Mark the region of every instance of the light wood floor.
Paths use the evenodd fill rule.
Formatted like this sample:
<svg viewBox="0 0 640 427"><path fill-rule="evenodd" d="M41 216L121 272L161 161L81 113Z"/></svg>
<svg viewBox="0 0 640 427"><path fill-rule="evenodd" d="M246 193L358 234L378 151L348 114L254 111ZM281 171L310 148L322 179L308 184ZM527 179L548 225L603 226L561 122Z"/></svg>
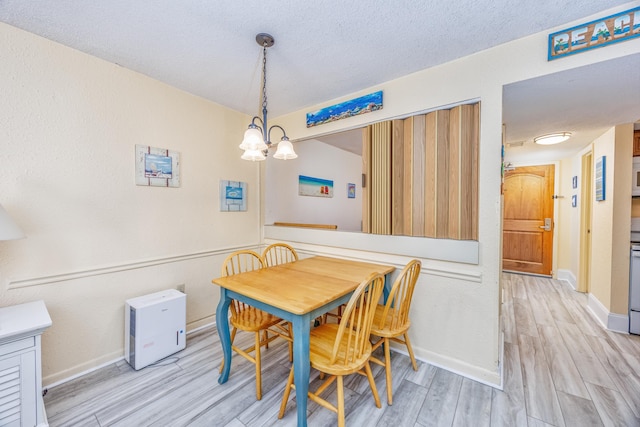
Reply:
<svg viewBox="0 0 640 427"><path fill-rule="evenodd" d="M503 306L505 345L503 392L420 361L418 373L412 370L407 356L392 352L394 379L394 406L386 406L384 373L379 365L372 366L383 405L381 409L375 407L365 378L357 375L345 381L346 425L357 426L597 426L640 426L640 337L609 332L603 329L587 311L585 295L574 292L563 282L538 277L504 274L505 302ZM275 341L263 358L263 400L255 401L254 366L239 357L234 357L230 379L224 386L217 383L221 351L215 328L210 328L189 335L185 350L152 366L136 372L124 362L119 362L49 390L44 399L50 426L231 426L296 426L295 396L290 399L284 420L277 420L277 412L290 365L284 343ZM336 424L335 414L309 401L309 426L332 426ZM317 386L317 373L312 372L312 387ZM242 334L242 339L253 339L247 334Z"/></svg>

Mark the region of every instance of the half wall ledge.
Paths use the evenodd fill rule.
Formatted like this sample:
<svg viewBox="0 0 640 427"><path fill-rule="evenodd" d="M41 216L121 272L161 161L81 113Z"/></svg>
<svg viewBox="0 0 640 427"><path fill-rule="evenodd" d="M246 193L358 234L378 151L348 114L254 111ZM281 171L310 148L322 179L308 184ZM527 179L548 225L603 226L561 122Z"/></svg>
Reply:
<svg viewBox="0 0 640 427"><path fill-rule="evenodd" d="M346 231L291 227L282 227L274 225L264 225L264 239L281 240L349 249L384 253L444 261L479 265L479 241L439 239L420 237L381 235Z"/></svg>

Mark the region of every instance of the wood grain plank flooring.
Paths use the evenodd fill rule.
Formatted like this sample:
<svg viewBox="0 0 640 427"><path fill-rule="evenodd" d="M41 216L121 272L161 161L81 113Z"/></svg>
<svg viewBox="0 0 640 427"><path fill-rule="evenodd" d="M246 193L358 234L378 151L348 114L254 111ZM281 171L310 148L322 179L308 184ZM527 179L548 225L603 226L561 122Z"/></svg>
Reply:
<svg viewBox="0 0 640 427"><path fill-rule="evenodd" d="M505 339L503 360L503 390L495 389L418 360L418 371L413 371L408 356L392 351L394 406L386 405L386 385L383 367L371 365L383 408L376 408L366 379L358 374L345 379L346 424L350 426L420 427L433 426L640 426L640 337L614 333L603 329L586 307L587 297L572 290L565 282L544 278L504 273L502 280L504 288L501 321ZM296 427L296 394L292 393L283 419L277 419L277 415L290 365L285 341L275 341L263 354L263 399L255 401L254 366L242 358L234 356L229 381L221 386L217 381L221 349L215 328L207 328L189 334L186 349L137 372L123 360L48 390L44 399L49 425L53 427L159 426ZM336 414L308 401L308 426L335 426L337 421ZM252 339L251 334L238 334L237 343L249 345ZM322 396L335 403L335 387L329 387ZM318 373L312 370L310 388L315 389L319 384Z"/></svg>
<svg viewBox="0 0 640 427"><path fill-rule="evenodd" d="M540 335L541 341L550 370L554 385L557 391L562 391L588 399L589 395L584 383L571 355L566 346L558 328L553 326L540 325L538 328Z"/></svg>
<svg viewBox="0 0 640 427"><path fill-rule="evenodd" d="M453 422L453 427L460 427L472 425L480 427L485 426L489 427L491 420L491 403L492 391L491 387L476 382L465 378L462 383L457 406Z"/></svg>

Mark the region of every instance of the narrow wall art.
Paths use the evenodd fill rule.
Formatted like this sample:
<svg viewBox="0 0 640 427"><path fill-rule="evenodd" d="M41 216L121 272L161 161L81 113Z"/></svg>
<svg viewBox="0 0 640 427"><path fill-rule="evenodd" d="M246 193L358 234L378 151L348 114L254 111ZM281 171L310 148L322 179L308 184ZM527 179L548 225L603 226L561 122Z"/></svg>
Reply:
<svg viewBox="0 0 640 427"><path fill-rule="evenodd" d="M383 92L379 91L367 95L337 104L314 111L306 114L306 118L307 128L335 121L354 116L383 109Z"/></svg>
<svg viewBox="0 0 640 427"><path fill-rule="evenodd" d="M348 198L355 198L356 196L356 187L354 183L348 183L347 186L347 192Z"/></svg>
<svg viewBox="0 0 640 427"><path fill-rule="evenodd" d="M596 201L604 201L606 198L606 156L602 156L596 160L595 167L595 187Z"/></svg>

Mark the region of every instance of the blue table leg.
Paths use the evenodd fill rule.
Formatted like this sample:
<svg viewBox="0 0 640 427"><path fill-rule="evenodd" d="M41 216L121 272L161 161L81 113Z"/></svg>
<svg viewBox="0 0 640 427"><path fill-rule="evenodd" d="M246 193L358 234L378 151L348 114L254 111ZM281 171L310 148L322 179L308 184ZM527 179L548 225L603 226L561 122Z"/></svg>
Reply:
<svg viewBox="0 0 640 427"><path fill-rule="evenodd" d="M230 371L232 350L231 345L229 325L228 315L231 299L227 295L226 288L221 288L221 293L219 303L216 312L216 324L219 337L223 350L224 364L223 369L218 379L219 384L225 383L228 379Z"/></svg>
<svg viewBox="0 0 640 427"><path fill-rule="evenodd" d="M392 283L390 279L390 274L386 274L384 277L383 298L385 304L391 291Z"/></svg>
<svg viewBox="0 0 640 427"><path fill-rule="evenodd" d="M297 423L298 427L307 427L307 396L309 384L310 367L309 354L310 327L311 317L309 313L305 315L295 316L293 320L293 332L294 340L293 344L294 358L294 380L296 392L297 412Z"/></svg>

